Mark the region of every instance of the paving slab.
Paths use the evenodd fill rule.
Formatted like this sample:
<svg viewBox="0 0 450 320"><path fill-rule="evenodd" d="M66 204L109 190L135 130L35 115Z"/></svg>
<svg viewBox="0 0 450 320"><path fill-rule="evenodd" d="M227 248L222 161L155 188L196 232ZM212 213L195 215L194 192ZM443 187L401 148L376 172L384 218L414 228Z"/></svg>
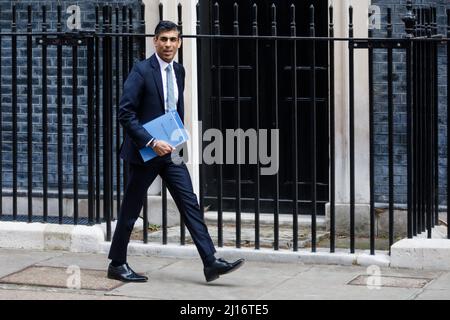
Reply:
<svg viewBox="0 0 450 320"><path fill-rule="evenodd" d="M106 254L100 254L74 253L68 252L35 264L41 266L66 267L73 266L77 266L83 269L107 270L110 260L108 259ZM127 258L130 265L137 272L149 272L151 271L173 263L176 259L157 258L140 256L131 256Z"/></svg>
<svg viewBox="0 0 450 320"><path fill-rule="evenodd" d="M54 251L34 251L19 249L0 249L0 277L6 276L11 273L25 268L31 265L59 256L63 254L62 252Z"/></svg>
<svg viewBox="0 0 450 320"><path fill-rule="evenodd" d="M433 281L426 287L427 291L428 289L435 290L450 290L450 273L443 273Z"/></svg>
<svg viewBox="0 0 450 320"><path fill-rule="evenodd" d="M382 287L377 288L365 286L354 286L347 284L361 274L365 274L365 270L358 268L335 267L330 266L326 268L320 267L314 267L302 273L280 285L274 290L260 297L263 299L296 300L300 299L317 300L339 300L343 299L348 300L360 300L409 299L419 292L421 289L390 288Z"/></svg>
<svg viewBox="0 0 450 320"><path fill-rule="evenodd" d="M8 289L0 288L0 300L125 300L134 300L138 298L118 296L114 296L83 293L71 292L64 292L52 290L45 291L41 289L37 290L33 288L13 289Z"/></svg>
<svg viewBox="0 0 450 320"><path fill-rule="evenodd" d="M148 283L142 284L128 284L112 291L111 294L116 294L139 297L144 297L160 299L191 299L194 297L199 300L208 299L232 300L239 299L257 299L262 295L287 280L299 273L310 268L309 266L263 263L248 262L238 270L230 274L222 276L217 280L210 283L206 283L203 274L201 262L190 260L186 260L178 262L149 274L150 279Z"/></svg>
<svg viewBox="0 0 450 320"><path fill-rule="evenodd" d="M151 256L129 256L129 264L138 272L149 275L149 283L125 284L118 282L121 286L111 290L78 290L63 288L12 284L14 283L0 284L0 299L44 299L89 300L107 299L198 300L210 299L225 300L256 300L261 299L274 300L327 299L359 300L366 299L387 299L391 300L410 299L450 299L450 271L431 271L389 268L372 265L365 267L353 265L324 265L265 261L249 261L239 270L210 283L206 283L203 273L203 267L199 257L181 258L159 257ZM56 251L41 251L0 249L0 278L22 270L27 267L54 267L67 268L75 265L83 269L96 269L100 273L93 275L92 282L102 282L106 280L106 269L109 262L106 254L85 254ZM382 277L398 277L427 279L428 283L422 288L411 288L401 287L403 282L396 282L400 287L383 287L372 281L377 279L370 276L378 276ZM365 275L364 281L375 286L348 284L353 280ZM51 274L47 272L50 278L55 278Z"/></svg>
<svg viewBox="0 0 450 320"><path fill-rule="evenodd" d="M450 300L450 290L430 290L426 289L415 297L415 300Z"/></svg>
<svg viewBox="0 0 450 320"><path fill-rule="evenodd" d="M106 278L106 271L104 270L81 269L78 267L60 268L62 267L31 266L19 271L11 274L0 279L0 284L11 284L37 286L41 286L59 288L72 288L94 290L105 291L109 291L123 285L123 283Z"/></svg>

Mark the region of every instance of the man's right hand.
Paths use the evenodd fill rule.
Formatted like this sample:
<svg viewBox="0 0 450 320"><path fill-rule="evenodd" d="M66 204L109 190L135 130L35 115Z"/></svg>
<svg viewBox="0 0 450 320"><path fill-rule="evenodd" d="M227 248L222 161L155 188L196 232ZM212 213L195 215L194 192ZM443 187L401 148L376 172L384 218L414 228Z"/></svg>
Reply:
<svg viewBox="0 0 450 320"><path fill-rule="evenodd" d="M176 149L169 144L164 141L162 141L158 140L153 143L153 147L152 148L158 156L163 156L172 152Z"/></svg>

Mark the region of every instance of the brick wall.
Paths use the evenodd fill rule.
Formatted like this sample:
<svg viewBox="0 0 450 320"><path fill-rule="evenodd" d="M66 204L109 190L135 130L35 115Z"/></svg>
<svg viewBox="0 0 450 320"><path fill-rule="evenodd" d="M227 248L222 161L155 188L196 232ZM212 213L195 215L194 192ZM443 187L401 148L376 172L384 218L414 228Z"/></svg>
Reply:
<svg viewBox="0 0 450 320"><path fill-rule="evenodd" d="M376 202L388 202L388 126L387 93L387 55L386 50L375 50L374 60L375 84L374 88L375 98L375 186ZM394 104L395 112L394 116L395 130L394 144L395 142L394 159L395 166L394 173L395 195L395 202L405 204L407 197L407 158L406 153L407 149L406 120L406 79L405 56L404 52L394 51ZM440 203L445 204L446 189L445 191L446 181L446 117L447 82L446 75L446 47L441 47L439 51L439 93L440 97L439 112L440 116L439 125L439 158L440 168L439 172L440 196ZM388 7L392 8L392 14L394 26L394 37L401 37L405 35L404 24L401 19L406 13L405 0L373 0L372 4L380 6L382 10L382 29L374 32L375 37L386 36L386 15ZM445 7L449 5L448 0L417 0L413 2L415 6L424 5L435 5L438 9L438 23L441 27L439 33L446 33L446 27L447 22Z"/></svg>
<svg viewBox="0 0 450 320"><path fill-rule="evenodd" d="M47 21L49 25L49 31L56 31L57 7L58 2L62 5L62 13L63 31L69 31L65 22L71 14L66 12L69 5L78 4L81 10L81 21L83 30L93 30L95 22L95 5L111 4L114 9L118 5L127 5L133 9L135 31L139 25L140 0L126 0L118 2L107 2L83 0L74 1L29 1L22 0L17 3L18 32L26 31L27 15L27 5L32 5L33 30L40 31L42 26L42 6L47 5ZM11 61L11 37L6 36L1 39L2 52L1 61L1 109L3 120L1 124L3 143L2 151L3 167L3 188L12 188L12 112L11 105L12 101L11 76L12 72ZM18 94L17 98L18 104L18 183L19 189L26 189L28 184L27 177L27 54L26 41L24 37L18 37L17 55L18 71ZM42 144L43 121L42 116L42 68L41 47L36 44L37 39L33 38L33 84L32 89L33 99L33 189L38 190L42 188L43 175ZM50 189L55 189L57 185L57 112L56 107L57 95L56 78L57 70L56 47L48 47L47 63L48 107L48 168L49 172L48 179ZM72 83L72 47L63 47L63 135L64 155L63 159L64 175L64 186L67 190L72 188L72 176L73 172L72 157ZM78 87L78 138L79 172L78 177L80 190L87 190L87 67L87 54L85 46L81 46L78 51ZM0 26L3 32L9 32L11 28L12 11L11 6L12 0L0 0ZM120 12L120 25L123 17ZM100 11L100 21L102 16Z"/></svg>

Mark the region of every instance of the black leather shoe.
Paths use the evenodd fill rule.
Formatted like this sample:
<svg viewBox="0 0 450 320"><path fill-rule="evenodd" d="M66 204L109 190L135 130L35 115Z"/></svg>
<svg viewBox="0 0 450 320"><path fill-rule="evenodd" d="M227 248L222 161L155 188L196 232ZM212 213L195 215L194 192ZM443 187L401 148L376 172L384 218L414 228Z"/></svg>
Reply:
<svg viewBox="0 0 450 320"><path fill-rule="evenodd" d="M120 266L116 267L112 266L114 265L109 264L107 276L109 279L113 279L118 280L125 282L146 282L148 281L148 277L140 275L136 273L131 269L127 263Z"/></svg>
<svg viewBox="0 0 450 320"><path fill-rule="evenodd" d="M220 275L226 274L234 271L241 267L244 263L245 261L244 259L240 259L234 262L228 262L225 260L221 258L217 259L216 259L214 263L213 263L209 266L204 268L204 274L207 282L210 282L215 280L219 278Z"/></svg>

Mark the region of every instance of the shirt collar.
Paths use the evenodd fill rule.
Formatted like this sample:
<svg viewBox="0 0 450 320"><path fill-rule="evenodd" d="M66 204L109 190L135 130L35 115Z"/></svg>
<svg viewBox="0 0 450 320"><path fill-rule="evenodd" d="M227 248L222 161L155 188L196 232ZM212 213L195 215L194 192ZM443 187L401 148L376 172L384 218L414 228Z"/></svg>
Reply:
<svg viewBox="0 0 450 320"><path fill-rule="evenodd" d="M166 62L159 57L157 53L156 56L159 63L161 70L165 71L168 65L170 64L173 70L173 61L172 61L169 63Z"/></svg>

